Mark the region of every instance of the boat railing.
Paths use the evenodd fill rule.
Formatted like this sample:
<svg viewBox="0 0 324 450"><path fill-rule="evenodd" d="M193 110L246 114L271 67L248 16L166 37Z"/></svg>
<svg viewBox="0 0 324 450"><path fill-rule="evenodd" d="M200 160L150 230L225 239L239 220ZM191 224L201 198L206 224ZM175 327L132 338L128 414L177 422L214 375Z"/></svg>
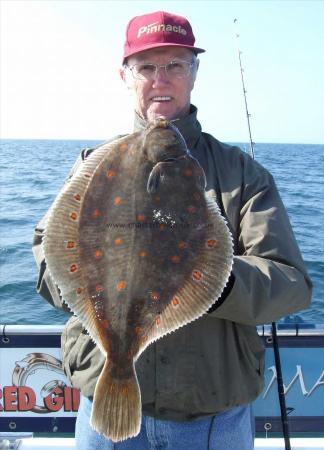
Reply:
<svg viewBox="0 0 324 450"><path fill-rule="evenodd" d="M11 335L24 335L28 332L28 335L61 335L65 325L12 325L0 324L0 338L5 338ZM277 323L277 336L324 336L324 324L303 323L294 323L290 324L284 323ZM261 337L272 336L271 324L257 326L258 333Z"/></svg>

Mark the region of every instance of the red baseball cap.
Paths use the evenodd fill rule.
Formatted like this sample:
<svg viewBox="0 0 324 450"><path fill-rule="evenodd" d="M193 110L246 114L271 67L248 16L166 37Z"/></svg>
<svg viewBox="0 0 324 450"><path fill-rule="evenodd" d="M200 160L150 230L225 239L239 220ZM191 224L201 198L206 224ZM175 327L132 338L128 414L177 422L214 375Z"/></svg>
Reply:
<svg viewBox="0 0 324 450"><path fill-rule="evenodd" d="M205 52L205 50L194 46L195 38L189 21L184 17L161 11L151 13L134 17L128 24L126 31L126 40L124 48L123 62L128 57L139 52L153 48L167 46L175 46L184 47L190 49L196 54Z"/></svg>

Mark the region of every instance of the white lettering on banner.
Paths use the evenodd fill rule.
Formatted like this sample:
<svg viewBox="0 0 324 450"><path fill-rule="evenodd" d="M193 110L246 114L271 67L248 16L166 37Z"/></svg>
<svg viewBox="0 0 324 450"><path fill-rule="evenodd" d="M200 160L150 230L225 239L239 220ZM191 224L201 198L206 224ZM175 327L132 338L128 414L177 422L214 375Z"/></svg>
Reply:
<svg viewBox="0 0 324 450"><path fill-rule="evenodd" d="M292 379L288 386L283 385L284 389L284 394L287 394L298 378L301 390L303 396L308 397L315 391L315 389L324 384L324 370L321 374L313 386L309 391L307 390L303 374L301 365L296 365L296 373ZM263 395L263 400L268 395L269 391L277 379L277 374L275 366L268 367L268 370L272 371L272 377Z"/></svg>
<svg viewBox="0 0 324 450"><path fill-rule="evenodd" d="M157 22L141 27L138 30L137 35L138 39L142 34L146 34L155 33L162 31L174 32L179 34L186 35L187 31L179 25L179 26L168 24L160 24Z"/></svg>
<svg viewBox="0 0 324 450"><path fill-rule="evenodd" d="M324 385L324 371L323 371L318 379L314 385L308 393L308 396L310 396L317 387L321 385Z"/></svg>

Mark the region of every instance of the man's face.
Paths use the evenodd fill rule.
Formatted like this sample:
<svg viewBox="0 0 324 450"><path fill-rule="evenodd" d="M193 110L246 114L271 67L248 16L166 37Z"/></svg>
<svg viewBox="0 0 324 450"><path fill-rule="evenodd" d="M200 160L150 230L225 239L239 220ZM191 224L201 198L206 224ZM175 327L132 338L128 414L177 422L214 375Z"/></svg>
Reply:
<svg viewBox="0 0 324 450"><path fill-rule="evenodd" d="M176 60L186 61L190 63L195 60L194 65L190 70L188 76L182 78L172 77L167 75L164 68L159 68L154 79L147 79L143 80L134 78L130 70L125 68L121 69L120 74L127 87L134 93L135 107L136 112L143 118L147 120L152 120L161 116L169 120L171 120L183 117L189 113L190 103L190 95L194 85L199 61L195 59L194 55L189 49L172 46L167 46L148 50L140 52L132 56L127 59L127 66L131 67L136 64L151 63L153 64L164 65Z"/></svg>

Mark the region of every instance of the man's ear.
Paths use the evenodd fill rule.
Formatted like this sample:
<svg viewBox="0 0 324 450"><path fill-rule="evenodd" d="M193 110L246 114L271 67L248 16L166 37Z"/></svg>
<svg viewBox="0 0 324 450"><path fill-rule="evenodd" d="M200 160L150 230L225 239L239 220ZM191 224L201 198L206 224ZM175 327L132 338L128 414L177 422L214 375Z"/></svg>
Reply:
<svg viewBox="0 0 324 450"><path fill-rule="evenodd" d="M195 82L196 78L200 62L200 61L197 57L196 62L196 67L194 73L194 80Z"/></svg>
<svg viewBox="0 0 324 450"><path fill-rule="evenodd" d="M132 75L131 75L129 70L128 70L124 67L123 67L119 69L119 73L122 80L126 85L127 88L130 89L133 87L133 80L134 82Z"/></svg>
<svg viewBox="0 0 324 450"><path fill-rule="evenodd" d="M123 82L124 81L126 84L126 73L125 73L126 71L124 67L123 67L119 69L119 74Z"/></svg>

